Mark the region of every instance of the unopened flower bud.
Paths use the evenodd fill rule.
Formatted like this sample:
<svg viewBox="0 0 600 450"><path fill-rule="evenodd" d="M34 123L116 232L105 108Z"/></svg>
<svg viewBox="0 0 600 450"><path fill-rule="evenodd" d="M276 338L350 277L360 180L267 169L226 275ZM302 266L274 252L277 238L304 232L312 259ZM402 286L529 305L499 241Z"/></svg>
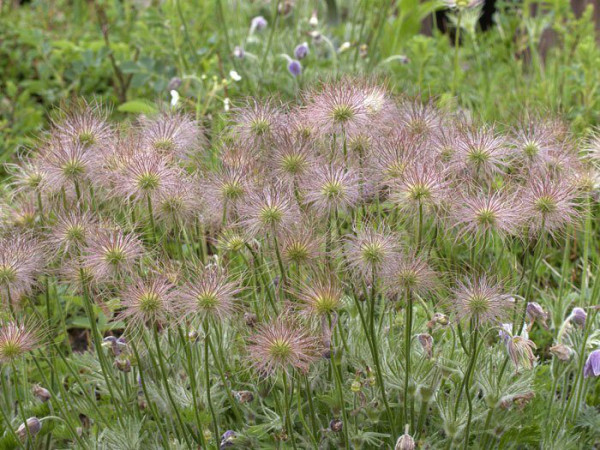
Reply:
<svg viewBox="0 0 600 450"><path fill-rule="evenodd" d="M569 361L573 352L571 348L567 346L562 344L558 344L549 348L549 351L556 357L560 360L563 361Z"/></svg>
<svg viewBox="0 0 600 450"><path fill-rule="evenodd" d="M234 396L238 402L243 404L246 403L252 402L254 399L254 394L250 391L233 391Z"/></svg>
<svg viewBox="0 0 600 450"><path fill-rule="evenodd" d="M359 380L354 380L351 385L351 391L355 393L360 392L362 385Z"/></svg>
<svg viewBox="0 0 600 450"><path fill-rule="evenodd" d="M317 27L319 23L316 10L314 10L311 15L310 19L309 20L309 25L314 28L315 27Z"/></svg>
<svg viewBox="0 0 600 450"><path fill-rule="evenodd" d="M267 27L268 23L264 17L262 16L257 16L252 19L251 24L251 32L255 31L259 31Z"/></svg>
<svg viewBox="0 0 600 450"><path fill-rule="evenodd" d="M586 361L583 372L585 378L592 376L596 377L600 376L600 350L595 350L591 352Z"/></svg>
<svg viewBox="0 0 600 450"><path fill-rule="evenodd" d="M308 42L303 42L305 43L300 44L295 48L294 53L295 58L299 60L303 59L308 55L309 51Z"/></svg>
<svg viewBox="0 0 600 450"><path fill-rule="evenodd" d="M21 440L23 440L29 435L34 438L40 431L42 427L41 421L36 417L31 417L27 419L26 423L22 423L17 430L16 433Z"/></svg>
<svg viewBox="0 0 600 450"><path fill-rule="evenodd" d="M32 390L33 395L43 402L47 402L51 397L51 395L49 391L39 385L35 385Z"/></svg>
<svg viewBox="0 0 600 450"><path fill-rule="evenodd" d="M248 327L252 328L256 325L257 321L258 320L256 315L252 313L247 312L245 313L244 314L244 318L245 322Z"/></svg>
<svg viewBox="0 0 600 450"><path fill-rule="evenodd" d="M539 320L541 324L545 327L547 327L546 322L548 316L539 303L535 302L528 302L526 312L527 316L531 322Z"/></svg>
<svg viewBox="0 0 600 450"><path fill-rule="evenodd" d="M244 59L245 55L245 52L243 48L239 46L237 46L234 48L233 55L234 57L238 59Z"/></svg>
<svg viewBox="0 0 600 450"><path fill-rule="evenodd" d="M368 47L366 44L362 44L359 48L359 53L360 57L364 59L365 58L368 56Z"/></svg>
<svg viewBox="0 0 600 450"><path fill-rule="evenodd" d="M131 370L131 361L128 359L116 359L115 361L115 365L118 370L125 373L129 373Z"/></svg>
<svg viewBox="0 0 600 450"><path fill-rule="evenodd" d="M426 333L424 333L417 336L418 340L426 354L429 359L433 356L433 337Z"/></svg>
<svg viewBox="0 0 600 450"><path fill-rule="evenodd" d="M330 421L329 428L334 432L341 432L343 428L343 424L342 420L338 419L334 419Z"/></svg>
<svg viewBox="0 0 600 450"><path fill-rule="evenodd" d="M289 73L295 77L299 76L302 72L302 66L300 62L296 60L291 60L288 65L288 69Z"/></svg>
<svg viewBox="0 0 600 450"><path fill-rule="evenodd" d="M167 86L167 90L169 91L178 89L181 86L182 82L181 78L177 77L172 77Z"/></svg>
<svg viewBox="0 0 600 450"><path fill-rule="evenodd" d="M584 309L578 307L574 307L572 311L570 316L569 317L570 321L582 327L584 327L586 322L587 314Z"/></svg>
<svg viewBox="0 0 600 450"><path fill-rule="evenodd" d="M408 433L409 426L407 425L406 424L405 433L401 436L399 437L394 448L394 450L414 450L415 448L415 442L413 438Z"/></svg>
<svg viewBox="0 0 600 450"><path fill-rule="evenodd" d="M229 448L234 446L235 438L236 438L236 434L233 430L228 430L222 435L219 448L221 450L225 448Z"/></svg>
<svg viewBox="0 0 600 450"><path fill-rule="evenodd" d="M192 330L188 332L188 340L193 343L197 342L199 338L199 334L197 330Z"/></svg>

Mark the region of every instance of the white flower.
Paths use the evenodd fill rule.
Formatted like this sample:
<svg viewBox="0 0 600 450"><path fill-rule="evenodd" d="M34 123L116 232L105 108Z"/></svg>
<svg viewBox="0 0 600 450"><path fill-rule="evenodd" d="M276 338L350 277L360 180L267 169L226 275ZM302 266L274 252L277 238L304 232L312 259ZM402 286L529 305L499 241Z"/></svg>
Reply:
<svg viewBox="0 0 600 450"><path fill-rule="evenodd" d="M338 52L341 53L349 49L351 46L350 42L346 41L339 47Z"/></svg>
<svg viewBox="0 0 600 450"><path fill-rule="evenodd" d="M171 106L174 107L178 104L180 97L180 96L177 90L172 90L170 91L171 99Z"/></svg>
<svg viewBox="0 0 600 450"><path fill-rule="evenodd" d="M224 111L227 112L230 110L230 100L229 98L225 98L223 102L224 104Z"/></svg>
<svg viewBox="0 0 600 450"><path fill-rule="evenodd" d="M237 82L238 80L239 82L242 78L235 70L231 70L229 73L229 74L231 78L232 79Z"/></svg>

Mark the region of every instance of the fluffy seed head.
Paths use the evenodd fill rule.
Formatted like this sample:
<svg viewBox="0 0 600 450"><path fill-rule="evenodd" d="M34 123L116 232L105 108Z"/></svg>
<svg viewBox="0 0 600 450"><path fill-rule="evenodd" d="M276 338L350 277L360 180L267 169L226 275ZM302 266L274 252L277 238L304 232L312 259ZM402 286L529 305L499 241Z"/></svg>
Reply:
<svg viewBox="0 0 600 450"><path fill-rule="evenodd" d="M85 148L93 146L99 147L107 145L114 136L114 132L111 126L107 123L108 111L104 110L100 104L91 105L86 103L80 103L73 108L73 110L64 113L62 118L53 122L54 127L53 132L57 139L65 144L81 145Z"/></svg>
<svg viewBox="0 0 600 450"><path fill-rule="evenodd" d="M169 166L164 158L157 153L151 152L140 152L131 157L124 168L120 177L118 177L115 188L117 195L138 200L145 200L149 196L164 194L169 188L174 187L178 178L177 173L173 168Z"/></svg>
<svg viewBox="0 0 600 450"><path fill-rule="evenodd" d="M41 169L47 173L47 186L55 191L63 188L67 188L71 189L75 184L79 184L86 180L91 176L94 159L89 148L79 143L65 143L55 140L50 142L48 146L42 155L41 164Z"/></svg>
<svg viewBox="0 0 600 450"><path fill-rule="evenodd" d="M9 296L12 301L16 301L23 295L30 292L36 281L37 276L40 274L44 266L44 254L38 241L28 236L19 234L12 236L6 236L0 239L0 288L3 292L2 297Z"/></svg>
<svg viewBox="0 0 600 450"><path fill-rule="evenodd" d="M97 282L107 282L116 280L121 276L131 272L135 264L143 254L143 248L141 243L137 237L132 234L126 234L119 230L102 230L96 235L91 237L90 242L85 250L84 267L88 268Z"/></svg>
<svg viewBox="0 0 600 450"><path fill-rule="evenodd" d="M533 364L536 359L533 350L537 348L534 342L522 336L512 336L507 341L506 345L509 356L515 367L516 372L520 368L531 369L533 368Z"/></svg>
<svg viewBox="0 0 600 450"><path fill-rule="evenodd" d="M194 120L186 115L179 112L165 111L152 118L142 118L140 134L142 138L143 145L147 148L169 159L173 158L186 159L202 148L205 143L205 139L201 128Z"/></svg>
<svg viewBox="0 0 600 450"><path fill-rule="evenodd" d="M22 357L26 354L38 348L42 340L42 336L39 325L30 321L19 324L12 321L0 321L0 363L9 364Z"/></svg>
<svg viewBox="0 0 600 450"><path fill-rule="evenodd" d="M306 223L301 223L291 227L285 231L283 238L280 243L281 245L281 253L283 260L287 263L294 263L298 265L310 264L316 261L320 254L320 248L321 240L319 236L312 232L311 225Z"/></svg>
<svg viewBox="0 0 600 450"><path fill-rule="evenodd" d="M452 169L457 173L466 172L473 176L480 178L490 177L497 173L501 172L507 166L510 153L510 149L502 137L491 128L472 128L462 134L462 138L458 140L456 152L451 162Z"/></svg>
<svg viewBox="0 0 600 450"><path fill-rule="evenodd" d="M427 164L415 164L407 169L404 173L403 179L391 186L391 200L402 209L411 211L415 211L421 206L429 209L437 207L441 204L445 197L447 192L447 185L439 172L433 165Z"/></svg>
<svg viewBox="0 0 600 450"><path fill-rule="evenodd" d="M153 326L166 324L173 310L173 303L175 298L174 287L171 283L162 278L155 278L146 280L139 278L131 283L122 293L121 297L123 309L116 319L126 321L129 327L135 329L144 326Z"/></svg>
<svg viewBox="0 0 600 450"><path fill-rule="evenodd" d="M331 166L318 166L308 174L303 185L305 192L305 201L311 205L319 214L326 214L334 210L341 210L355 206L359 200L359 177L352 169L346 170L329 165Z"/></svg>
<svg viewBox="0 0 600 450"><path fill-rule="evenodd" d="M402 296L408 292L420 295L424 295L433 291L438 287L438 278L435 272L423 258L404 255L396 255L384 268L383 273L383 277L387 291L392 294Z"/></svg>
<svg viewBox="0 0 600 450"><path fill-rule="evenodd" d="M343 291L337 280L333 279L329 276L321 275L304 283L297 295L298 298L303 305L307 314L317 316L327 316L336 312L341 305L343 296Z"/></svg>
<svg viewBox="0 0 600 450"><path fill-rule="evenodd" d="M97 223L91 214L88 212L69 211L61 214L57 217L56 222L52 227L48 241L51 251L66 255L74 252L78 252L87 245L90 234L97 227Z"/></svg>
<svg viewBox="0 0 600 450"><path fill-rule="evenodd" d="M347 246L347 254L350 265L369 281L371 277L374 273L379 273L383 266L388 263L397 247L398 237L387 230L383 227L379 229L372 227L367 227L360 230L353 236L348 239Z"/></svg>
<svg viewBox="0 0 600 450"><path fill-rule="evenodd" d="M240 205L239 210L242 225L251 235L255 235L273 232L278 233L285 229L298 220L299 214L295 204L285 190L280 186L274 186L265 188L259 192L255 192L248 196L246 201Z"/></svg>
<svg viewBox="0 0 600 450"><path fill-rule="evenodd" d="M459 282L453 293L453 300L451 306L459 320L472 320L475 326L479 326L487 323L500 321L507 313L510 305L505 296L501 292L501 286L484 275L477 278L467 280L464 282Z"/></svg>

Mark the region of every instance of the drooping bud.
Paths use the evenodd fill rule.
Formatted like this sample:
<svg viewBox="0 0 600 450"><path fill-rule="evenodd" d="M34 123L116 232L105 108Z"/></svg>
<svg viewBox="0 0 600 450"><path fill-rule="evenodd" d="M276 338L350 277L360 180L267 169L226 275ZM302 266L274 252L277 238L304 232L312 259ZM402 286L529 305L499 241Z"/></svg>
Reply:
<svg viewBox="0 0 600 450"><path fill-rule="evenodd" d="M297 60L299 60L303 59L308 55L309 51L308 42L303 42L305 43L300 44L296 47L294 51L294 55Z"/></svg>
<svg viewBox="0 0 600 450"><path fill-rule="evenodd" d="M250 391L233 391L234 396L238 402L243 404L246 403L252 402L254 399L254 394Z"/></svg>
<svg viewBox="0 0 600 450"><path fill-rule="evenodd" d="M302 66L300 62L296 60L291 60L288 64L288 69L289 73L295 77L299 76L302 72Z"/></svg>
<svg viewBox="0 0 600 450"><path fill-rule="evenodd" d="M586 361L583 372L585 379L591 376L596 377L600 376L600 349L595 351L591 352Z"/></svg>
<svg viewBox="0 0 600 450"><path fill-rule="evenodd" d="M131 362L128 358L126 359L121 359L119 358L115 360L115 365L118 370L125 373L129 373L131 370Z"/></svg>
<svg viewBox="0 0 600 450"><path fill-rule="evenodd" d="M318 26L319 23L316 10L314 10L311 15L311 17L309 20L309 25L314 28Z"/></svg>
<svg viewBox="0 0 600 450"><path fill-rule="evenodd" d="M228 430L222 435L219 448L221 450L227 448L233 447L235 442L236 437L236 433L232 430Z"/></svg>
<svg viewBox="0 0 600 450"><path fill-rule="evenodd" d="M332 431L337 433L342 431L343 428L343 424L342 420L338 419L334 419L330 421L329 427L331 430Z"/></svg>
<svg viewBox="0 0 600 450"><path fill-rule="evenodd" d="M49 391L39 385L35 385L34 387L33 385L32 391L33 395L41 401L46 402L51 399L51 395Z"/></svg>
<svg viewBox="0 0 600 450"><path fill-rule="evenodd" d="M266 19L262 16L257 16L252 19L251 24L250 32L256 31L260 31L267 27L268 23Z"/></svg>
<svg viewBox="0 0 600 450"><path fill-rule="evenodd" d="M548 315L543 309L539 303L535 302L529 302L527 305L526 314L531 323L535 322L537 319L541 323L544 328L548 328L546 322Z"/></svg>
<svg viewBox="0 0 600 450"><path fill-rule="evenodd" d="M549 348L549 351L556 357L560 360L563 361L569 361L573 352L573 350L569 347L563 344L559 344Z"/></svg>
<svg viewBox="0 0 600 450"><path fill-rule="evenodd" d="M26 423L22 423L17 430L16 433L21 440L23 440L29 435L34 438L40 431L42 427L41 421L36 417L31 417L27 419Z"/></svg>
<svg viewBox="0 0 600 450"><path fill-rule="evenodd" d="M236 46L233 51L233 56L238 59L244 59L245 55L245 52L243 48L239 46Z"/></svg>
<svg viewBox="0 0 600 450"><path fill-rule="evenodd" d="M433 338L430 334L424 333L417 336L418 340L426 354L428 358L432 358L433 354Z"/></svg>
<svg viewBox="0 0 600 450"><path fill-rule="evenodd" d="M405 433L399 437L393 450L415 450L415 442L412 436L408 435L409 425L407 424L405 428Z"/></svg>
<svg viewBox="0 0 600 450"><path fill-rule="evenodd" d="M584 327L586 322L587 314L584 309L578 307L574 307L572 311L570 316L569 317L570 321L582 327Z"/></svg>

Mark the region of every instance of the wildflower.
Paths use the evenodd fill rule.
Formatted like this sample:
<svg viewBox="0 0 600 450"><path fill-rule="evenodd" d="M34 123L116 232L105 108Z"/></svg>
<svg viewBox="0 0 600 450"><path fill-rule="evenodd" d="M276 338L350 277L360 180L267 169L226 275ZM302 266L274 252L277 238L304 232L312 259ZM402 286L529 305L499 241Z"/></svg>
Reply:
<svg viewBox="0 0 600 450"><path fill-rule="evenodd" d="M567 320L574 323L579 326L583 328L584 327L586 322L587 314L584 309L583 309L579 307L575 307L572 311Z"/></svg>
<svg viewBox="0 0 600 450"><path fill-rule="evenodd" d="M44 253L37 240L21 234L17 234L13 236L7 236L0 238L0 288L4 290L7 298L11 302L17 300L23 295L30 292L36 281L36 277L40 274L44 266Z"/></svg>
<svg viewBox="0 0 600 450"><path fill-rule="evenodd" d="M117 320L125 320L131 328L137 328L148 325L152 327L166 324L172 312L176 295L174 291L174 286L163 278L152 278L147 280L139 278L132 281L125 290L121 293L121 302L123 309L118 315Z"/></svg>
<svg viewBox="0 0 600 450"><path fill-rule="evenodd" d="M338 433L342 431L343 429L343 421L339 419L332 419L329 424L329 429L333 432Z"/></svg>
<svg viewBox="0 0 600 450"><path fill-rule="evenodd" d="M177 177L173 182L167 186L156 195L154 209L156 213L156 221L168 227L180 227L188 224L199 216L201 209L201 201L192 179L185 177Z"/></svg>
<svg viewBox="0 0 600 450"><path fill-rule="evenodd" d="M350 42L346 41L338 48L338 53L342 53L348 50L351 46Z"/></svg>
<svg viewBox="0 0 600 450"><path fill-rule="evenodd" d="M42 426L42 422L36 417L31 417L26 420L26 423L22 423L18 428L16 433L20 440L25 440L28 436L35 437L41 430Z"/></svg>
<svg viewBox="0 0 600 450"><path fill-rule="evenodd" d="M352 170L345 170L331 165L329 166L317 166L314 170L309 173L303 183L306 203L312 205L315 210L321 214L327 214L335 210L343 210L355 206L359 200L358 175Z"/></svg>
<svg viewBox="0 0 600 450"><path fill-rule="evenodd" d="M100 147L108 145L114 136L114 132L111 126L107 123L108 111L104 109L98 104L93 105L83 102L75 105L72 110L65 113L62 118L53 122L53 134L65 147L76 146L82 146L84 149L92 146Z"/></svg>
<svg viewBox="0 0 600 450"><path fill-rule="evenodd" d="M127 273L131 272L135 263L139 260L143 252L142 244L137 237L132 234L126 234L118 230L103 230L96 235L90 238L90 242L84 252L84 268L89 269L91 275L98 282L112 281Z"/></svg>
<svg viewBox="0 0 600 450"><path fill-rule="evenodd" d="M495 232L502 236L514 234L521 222L522 212L520 204L515 198L501 192L493 192L471 196L463 196L459 204L454 213L454 220L456 224L460 229L460 236L481 236Z"/></svg>
<svg viewBox="0 0 600 450"><path fill-rule="evenodd" d="M121 175L118 179L115 188L115 193L128 199L134 199L138 201L145 200L152 196L161 194L176 183L178 173L167 164L166 160L157 153L139 153L128 162Z"/></svg>
<svg viewBox="0 0 600 450"><path fill-rule="evenodd" d="M246 201L239 208L239 212L242 219L241 223L250 235L256 235L260 233L279 233L287 228L298 220L299 214L295 205L289 196L279 187L275 186L266 188L259 192L255 192L248 196Z"/></svg>
<svg viewBox="0 0 600 450"><path fill-rule="evenodd" d="M258 102L252 99L244 106L237 109L234 119L234 130L249 148L258 150L263 149L270 145L277 134L282 123L281 114L272 101Z"/></svg>
<svg viewBox="0 0 600 450"><path fill-rule="evenodd" d="M545 232L553 234L561 229L569 223L572 223L578 215L576 208L576 193L571 185L564 180L553 180L545 176L540 175L531 178L531 180L528 184L522 198L527 225L531 233L538 233Z"/></svg>
<svg viewBox="0 0 600 450"><path fill-rule="evenodd" d="M249 356L251 363L255 369L262 373L271 374L277 371L287 371L295 369L305 373L309 368L311 363L319 359L319 351L318 338L312 335L310 331L296 319L286 316L280 316L274 320L258 326L255 332L250 338L248 349Z"/></svg>
<svg viewBox="0 0 600 450"><path fill-rule="evenodd" d="M284 131L278 135L275 144L275 150L271 162L277 174L286 180L291 182L298 181L306 174L314 162L313 151L314 153L314 144L309 138L302 136L295 136L291 131Z"/></svg>
<svg viewBox="0 0 600 450"><path fill-rule="evenodd" d="M40 401L45 403L51 399L51 395L49 391L41 386L37 384L33 386L32 391L33 395L40 400Z"/></svg>
<svg viewBox="0 0 600 450"><path fill-rule="evenodd" d="M484 127L469 130L462 134L462 138L457 141L457 148L451 163L453 170L457 172L461 172L465 171L476 177L490 177L500 172L507 166L510 153L510 149L505 142L493 129Z"/></svg>
<svg viewBox="0 0 600 450"><path fill-rule="evenodd" d="M242 78L238 73L237 71L233 70L232 69L229 73L230 76L232 80L237 82L241 80Z"/></svg>
<svg viewBox="0 0 600 450"><path fill-rule="evenodd" d="M423 349L428 358L432 358L433 354L433 342L434 342L433 338L430 334L424 333L417 335L417 338Z"/></svg>
<svg viewBox="0 0 600 450"><path fill-rule="evenodd" d="M343 291L338 281L329 276L322 275L310 280L302 285L297 295L298 299L304 306L308 314L319 316L327 316L334 313L338 310L342 303Z"/></svg>
<svg viewBox="0 0 600 450"><path fill-rule="evenodd" d="M131 370L131 362L129 358L122 359L120 358L116 358L114 362L116 369L124 373L129 373Z"/></svg>
<svg viewBox="0 0 600 450"><path fill-rule="evenodd" d="M219 237L217 243L217 247L224 252L239 252L243 250L248 242L248 238L246 234L241 230L236 229L232 228L228 228L223 231Z"/></svg>
<svg viewBox="0 0 600 450"><path fill-rule="evenodd" d="M297 60L301 60L305 58L309 53L309 49L307 41L302 43L295 47L294 51L294 55Z"/></svg>
<svg viewBox="0 0 600 450"><path fill-rule="evenodd" d="M263 16L257 16L253 18L251 22L250 33L251 34L255 31L260 31L267 27L268 22L267 21Z"/></svg>
<svg viewBox="0 0 600 450"><path fill-rule="evenodd" d="M174 78L171 78L167 86L167 90L172 91L170 90L175 90L179 88L181 86L182 82L181 78L177 77L172 77Z"/></svg>
<svg viewBox="0 0 600 450"><path fill-rule="evenodd" d="M52 251L65 255L79 253L88 243L91 233L97 230L98 224L90 212L86 212L69 211L58 215L56 222L53 226L48 241Z"/></svg>
<svg viewBox="0 0 600 450"><path fill-rule="evenodd" d="M91 151L85 146L79 143L63 143L54 139L49 145L42 155L41 164L42 169L47 175L47 186L56 191L65 188L72 188L81 189L80 185L91 176L93 160Z"/></svg>
<svg viewBox="0 0 600 450"><path fill-rule="evenodd" d="M170 91L171 99L171 100L170 104L173 108L177 106L178 102L179 102L180 96L177 90L174 89Z"/></svg>
<svg viewBox="0 0 600 450"><path fill-rule="evenodd" d="M250 391L233 391L233 394L237 401L242 404L252 402L254 399L254 394Z"/></svg>
<svg viewBox="0 0 600 450"><path fill-rule="evenodd" d="M303 223L299 223L291 227L284 231L283 239L281 241L281 255L283 260L287 263L294 263L298 265L310 264L316 261L320 254L320 250L321 240L319 236L315 235L310 224Z"/></svg>
<svg viewBox="0 0 600 450"><path fill-rule="evenodd" d="M107 346L111 349L113 356L120 356L125 348L127 347L127 343L123 337L117 338L113 336L108 336L103 339L102 347Z"/></svg>
<svg viewBox="0 0 600 450"><path fill-rule="evenodd" d="M498 321L506 315L509 304L506 300L506 296L501 294L500 287L497 283L492 282L487 276L484 275L477 278L463 282L459 282L457 287L454 290L454 299L452 304L452 308L455 312L459 320L467 319L473 321L476 327L491 322Z"/></svg>
<svg viewBox="0 0 600 450"><path fill-rule="evenodd" d="M402 209L416 212L419 208L432 209L441 205L447 194L447 185L436 168L429 164L417 164L408 168L403 174L402 179L392 185L390 199Z"/></svg>
<svg viewBox="0 0 600 450"><path fill-rule="evenodd" d="M346 252L350 266L356 270L369 281L374 274L379 273L384 266L389 263L394 251L396 250L398 239L395 235L384 229L378 229L371 227L367 227L360 230L353 236L348 239Z"/></svg>
<svg viewBox="0 0 600 450"><path fill-rule="evenodd" d="M434 313L431 320L427 322L427 328L431 329L435 327L435 325L439 325L443 327L448 325L449 321L447 316L441 313L437 312L438 313Z"/></svg>
<svg viewBox="0 0 600 450"><path fill-rule="evenodd" d="M18 164L5 164L5 168L10 176L10 185L13 189L15 193L26 192L33 192L40 193L44 191L47 186L47 172L43 169L39 158L21 158Z"/></svg>
<svg viewBox="0 0 600 450"><path fill-rule="evenodd" d="M197 121L193 118L181 112L171 110L169 111L163 111L155 117L151 118L143 117L141 120L141 128L140 133L142 150L133 155L141 153L142 158L146 157L146 152L153 151L169 159L174 158L185 159L202 148L206 144L202 129L199 125Z"/></svg>
<svg viewBox="0 0 600 450"><path fill-rule="evenodd" d="M399 108L399 122L409 134L416 136L428 137L436 134L439 130L442 124L442 116L437 108L431 102L423 103L418 99L411 101L406 101L401 104Z"/></svg>
<svg viewBox="0 0 600 450"><path fill-rule="evenodd" d="M26 354L33 351L39 347L42 340L42 335L39 327L36 323L29 321L19 324L12 321L0 321L0 363L9 364L22 357Z"/></svg>
<svg viewBox="0 0 600 450"><path fill-rule="evenodd" d="M573 353L573 350L569 347L563 344L558 344L549 348L549 351L560 360L563 361L569 361Z"/></svg>
<svg viewBox="0 0 600 450"><path fill-rule="evenodd" d="M223 103L224 111L227 112L230 110L230 103L231 103L229 98L227 96L225 99L224 97Z"/></svg>
<svg viewBox="0 0 600 450"><path fill-rule="evenodd" d="M302 67L301 63L297 60L290 60L287 67L291 75L295 77L299 76L302 72Z"/></svg>
<svg viewBox="0 0 600 450"><path fill-rule="evenodd" d="M405 133L401 133L391 138L379 141L375 145L377 150L372 157L372 172L371 176L379 179L379 183L381 187L389 187L401 182L407 169L414 166L416 160L422 156L425 151L420 138Z"/></svg>
<svg viewBox="0 0 600 450"><path fill-rule="evenodd" d="M413 450L416 448L414 439L408 433L409 425L407 424L405 429L405 433L399 437L393 450Z"/></svg>
<svg viewBox="0 0 600 450"><path fill-rule="evenodd" d="M424 295L435 290L438 284L437 275L429 266L425 260L420 257L412 257L398 254L390 263L386 265L383 271L383 275L384 283L388 293L395 295L405 295L408 293Z"/></svg>
<svg viewBox="0 0 600 450"><path fill-rule="evenodd" d="M511 360L515 366L515 368L518 372L520 366L527 369L531 369L536 358L532 351L537 348L534 342L522 336L511 336L506 343L508 353Z"/></svg>
<svg viewBox="0 0 600 450"><path fill-rule="evenodd" d="M243 48L239 46L235 46L233 53L234 57L238 59L244 59L245 55L245 52Z"/></svg>
<svg viewBox="0 0 600 450"><path fill-rule="evenodd" d="M548 317L548 313L544 311L540 304L536 302L528 302L526 309L527 318L528 317L532 324L538 319L544 327L547 327L546 322Z"/></svg>
<svg viewBox="0 0 600 450"><path fill-rule="evenodd" d="M513 137L509 143L514 147L516 162L524 168L541 167L550 161L551 155L558 143L556 135L549 123L540 121L526 120L513 130Z"/></svg>
<svg viewBox="0 0 600 450"><path fill-rule="evenodd" d="M225 319L231 315L235 308L235 297L240 291L239 285L229 280L224 270L218 266L214 265L204 267L201 273L194 277L180 289L179 302L180 314L185 317L199 318L203 320L207 318L214 319L221 321Z"/></svg>
<svg viewBox="0 0 600 450"><path fill-rule="evenodd" d="M585 378L592 376L595 377L600 376L600 350L594 350L589 355L584 366L583 373Z"/></svg>
<svg viewBox="0 0 600 450"><path fill-rule="evenodd" d="M319 20L318 22L317 11L315 10L314 9L309 20L309 25L314 28L315 28L318 26Z"/></svg>
<svg viewBox="0 0 600 450"><path fill-rule="evenodd" d="M368 117L364 102L365 98L364 92L346 80L338 83L324 85L322 89L309 95L306 109L307 119L322 135L341 134L350 136L363 129L367 124Z"/></svg>

